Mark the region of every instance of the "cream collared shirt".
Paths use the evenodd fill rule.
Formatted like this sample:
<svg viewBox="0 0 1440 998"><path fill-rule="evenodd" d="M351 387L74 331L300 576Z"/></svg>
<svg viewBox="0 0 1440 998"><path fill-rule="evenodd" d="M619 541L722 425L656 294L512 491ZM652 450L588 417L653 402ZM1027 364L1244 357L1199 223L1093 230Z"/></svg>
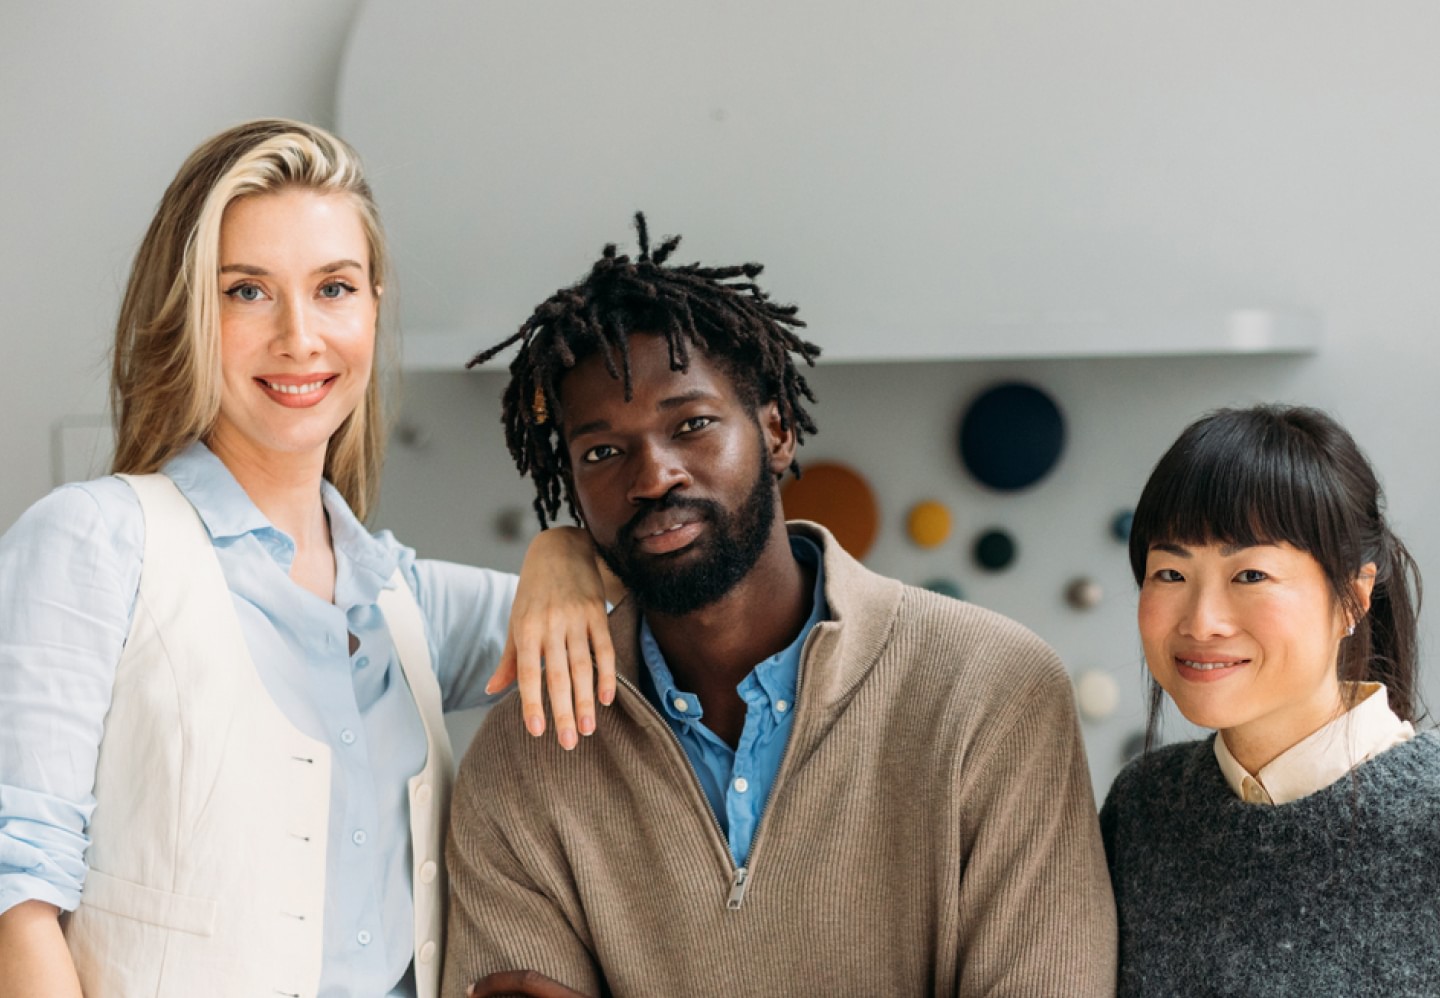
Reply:
<svg viewBox="0 0 1440 998"><path fill-rule="evenodd" d="M1214 753L1227 782L1237 796L1248 803L1276 805L1292 802L1325 788L1361 764L1414 737L1413 724L1400 719L1390 708L1383 683L1352 684L1358 701L1348 712L1333 720L1287 750L1255 774L1250 774L1232 755L1221 732L1214 740Z"/></svg>

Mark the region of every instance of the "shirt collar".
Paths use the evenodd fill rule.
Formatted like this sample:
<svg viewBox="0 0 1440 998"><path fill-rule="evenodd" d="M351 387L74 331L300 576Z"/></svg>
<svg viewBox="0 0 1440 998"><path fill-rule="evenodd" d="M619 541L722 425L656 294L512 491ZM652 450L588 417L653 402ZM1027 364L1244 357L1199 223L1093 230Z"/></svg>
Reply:
<svg viewBox="0 0 1440 998"><path fill-rule="evenodd" d="M1401 720L1390 708L1384 685L1377 683L1346 684L1357 699L1353 707L1281 754L1255 774L1250 774L1232 755L1221 732L1214 740L1214 752L1227 783L1239 798L1251 803L1279 805L1295 801L1327 787L1359 765L1392 747L1414 737L1413 724Z"/></svg>
<svg viewBox="0 0 1440 998"><path fill-rule="evenodd" d="M222 546L252 534L288 574L294 555L293 539L270 523L226 466L203 442L197 440L166 463L161 472L172 480L196 510L215 544ZM322 479L320 494L330 522L331 539L336 553L336 605L344 606L372 602L388 584L399 562L399 546L387 532L374 536L360 523L334 485Z"/></svg>
<svg viewBox="0 0 1440 998"><path fill-rule="evenodd" d="M790 541L792 553L797 561L815 568L811 613L790 645L756 665L736 689L743 698L748 690L756 689L772 704L782 700L793 704L798 685L800 657L807 636L816 623L829 617L824 594L824 567L821 548L809 538L791 534ZM646 620L642 615L639 639L641 655L659 701L658 707L672 719L693 722L704 716L699 701L693 694L680 690Z"/></svg>

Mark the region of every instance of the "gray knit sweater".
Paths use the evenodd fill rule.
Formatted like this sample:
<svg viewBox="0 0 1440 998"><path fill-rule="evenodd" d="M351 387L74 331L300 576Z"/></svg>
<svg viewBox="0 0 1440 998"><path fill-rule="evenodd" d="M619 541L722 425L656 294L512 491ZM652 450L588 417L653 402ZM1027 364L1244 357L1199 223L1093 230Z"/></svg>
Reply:
<svg viewBox="0 0 1440 998"><path fill-rule="evenodd" d="M854 561L817 527L792 524L822 544L829 619L813 628L803 655L792 734L752 848L744 884L686 756L667 724L638 691L637 615L623 603L611 618L622 685L616 703L572 754L523 733L515 697L498 704L464 760L456 787L449 851L452 896L443 995L457 998L474 978L503 969L534 969L590 995L740 998L786 996L986 996L990 998L1111 998L1114 986L1114 912L1070 683L1055 654L1030 632L990 612L876 576Z"/></svg>
<svg viewBox="0 0 1440 998"><path fill-rule="evenodd" d="M1384 753L1320 792L1277 807L1244 803L1229 788L1213 754L1213 738L1164 748L1135 761L1117 778L1100 816L1120 918L1120 996L1295 996L1299 998L1440 997L1440 738L1429 732Z"/></svg>

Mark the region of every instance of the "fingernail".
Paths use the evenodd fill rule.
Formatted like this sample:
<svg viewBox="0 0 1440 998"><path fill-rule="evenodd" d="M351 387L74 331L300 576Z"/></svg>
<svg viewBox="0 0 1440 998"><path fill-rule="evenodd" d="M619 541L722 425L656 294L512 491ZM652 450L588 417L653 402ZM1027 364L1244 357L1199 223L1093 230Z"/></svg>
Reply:
<svg viewBox="0 0 1440 998"><path fill-rule="evenodd" d="M604 690L600 692L600 700L603 705L608 706L613 702L615 694L614 690Z"/></svg>
<svg viewBox="0 0 1440 998"><path fill-rule="evenodd" d="M579 725L580 733L587 736L593 733L595 729L595 721L593 717L586 716L579 719Z"/></svg>
<svg viewBox="0 0 1440 998"><path fill-rule="evenodd" d="M526 719L526 727L530 734L534 736L539 736L543 734L544 730L544 721L542 717L538 716L532 716Z"/></svg>
<svg viewBox="0 0 1440 998"><path fill-rule="evenodd" d="M578 743L578 739L574 730L567 728L560 733L560 743L565 750L573 750Z"/></svg>

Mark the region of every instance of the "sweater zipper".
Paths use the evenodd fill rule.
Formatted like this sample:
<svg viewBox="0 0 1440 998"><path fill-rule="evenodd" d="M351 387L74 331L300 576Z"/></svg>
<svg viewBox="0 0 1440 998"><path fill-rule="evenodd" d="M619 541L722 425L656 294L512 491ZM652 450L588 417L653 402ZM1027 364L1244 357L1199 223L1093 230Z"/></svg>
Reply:
<svg viewBox="0 0 1440 998"><path fill-rule="evenodd" d="M652 715L658 720L680 754L691 777L693 789L697 792L714 829L721 842L732 873L731 887L726 904L727 909L733 911L741 908L751 879L751 871L760 833L768 821L772 802L792 744L788 739L780 766L768 792L762 811L761 820L751 844L750 861L744 866L737 866L730 851L728 840L706 797L695 768L676 735L664 718L638 687L624 676L616 674L617 682L631 691ZM813 627L802 645L800 660L802 667L797 673L793 705L798 708L804 664L814 635Z"/></svg>
<svg viewBox="0 0 1440 998"><path fill-rule="evenodd" d="M716 815L710 806L697 772L679 740L664 718L637 686L624 676L616 674L617 682L632 692L644 706L659 722L679 753L691 778L693 790L697 793L705 811L720 842L732 874L732 887L727 903L727 908L734 910L740 906L749 876L747 867L737 867L730 852L729 843Z"/></svg>
<svg viewBox="0 0 1440 998"><path fill-rule="evenodd" d="M738 910L742 905L750 878L748 867L753 865L762 832L769 822L773 800L791 750L799 719L792 722L796 727L792 727L791 736L787 741L775 778L772 782L762 809L761 818L752 841L747 867L738 867L726 907L730 910ZM803 642L799 658L800 667L797 671L795 692L792 699L792 708L798 712L805 664L815 631L813 626Z"/></svg>

